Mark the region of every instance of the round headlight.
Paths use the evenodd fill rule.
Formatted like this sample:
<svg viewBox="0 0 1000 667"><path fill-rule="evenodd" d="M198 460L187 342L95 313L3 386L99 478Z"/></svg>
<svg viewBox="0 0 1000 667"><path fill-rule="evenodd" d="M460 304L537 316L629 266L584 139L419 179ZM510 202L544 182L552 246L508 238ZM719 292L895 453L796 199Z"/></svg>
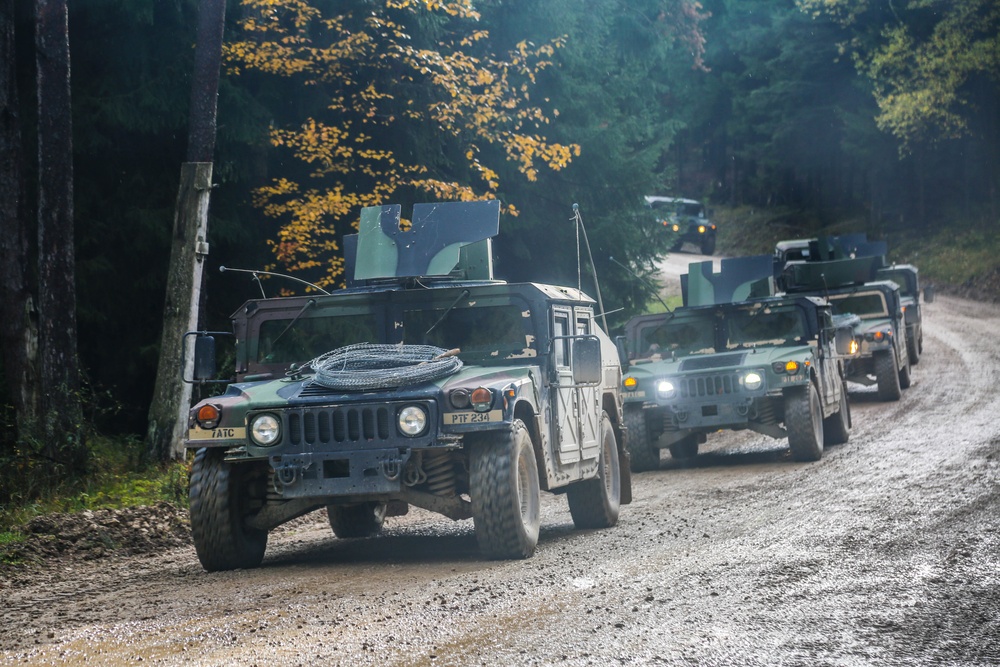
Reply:
<svg viewBox="0 0 1000 667"><path fill-rule="evenodd" d="M635 377L630 376L626 376L623 380L623 385L626 390L632 391L636 389L638 383Z"/></svg>
<svg viewBox="0 0 1000 667"><path fill-rule="evenodd" d="M762 378L758 372L749 372L744 378L744 385L747 390L757 390L762 384Z"/></svg>
<svg viewBox="0 0 1000 667"><path fill-rule="evenodd" d="M251 437L256 444L263 446L267 446L275 444L279 440L280 434L280 425L278 419L274 416L270 414L263 414L255 417L251 424Z"/></svg>
<svg viewBox="0 0 1000 667"><path fill-rule="evenodd" d="M416 406L406 406L399 411L398 416L398 429L402 434L410 437L414 437L419 435L425 431L427 424L427 415L423 408Z"/></svg>
<svg viewBox="0 0 1000 667"><path fill-rule="evenodd" d="M657 386L657 392L660 397L665 398L671 398L675 393L675 388L672 382L668 380L661 380Z"/></svg>

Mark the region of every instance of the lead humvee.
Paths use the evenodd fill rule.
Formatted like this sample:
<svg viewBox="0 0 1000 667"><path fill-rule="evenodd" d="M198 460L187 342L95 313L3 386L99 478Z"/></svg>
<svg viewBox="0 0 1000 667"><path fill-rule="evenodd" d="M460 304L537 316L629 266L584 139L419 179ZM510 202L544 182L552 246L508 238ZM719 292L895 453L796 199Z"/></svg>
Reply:
<svg viewBox="0 0 1000 667"><path fill-rule="evenodd" d="M713 273L713 262L692 263L681 285L685 305L667 313L635 317L626 326L625 345L629 362L623 379L625 390L625 420L630 433L630 452L634 472L657 468L661 449L668 449L675 460L694 457L709 433L724 429L750 429L777 439L787 438L794 459L802 461L819 460L825 445L847 442L851 425L842 358L851 353L851 327L836 328L828 302L816 297L774 295L771 256L721 259L721 273Z"/></svg>
<svg viewBox="0 0 1000 667"><path fill-rule="evenodd" d="M480 551L489 558L523 558L533 554L539 535L539 489L565 494L576 527L605 528L617 523L620 505L632 500L620 391L621 374L616 347L595 320L593 300L577 289L536 283L511 284L492 278L491 238L499 229L499 202L416 204L410 230L400 228L400 206L369 207L362 210L359 234L346 240L349 287L327 294L249 300L234 313L236 377L223 394L203 400L191 409L186 447L196 449L189 488L192 534L200 563L209 571L258 566L264 556L269 529L322 507L337 537L364 537L380 532L385 517L404 513L411 504L457 520L472 518ZM196 380L213 376L214 336L196 335Z"/></svg>

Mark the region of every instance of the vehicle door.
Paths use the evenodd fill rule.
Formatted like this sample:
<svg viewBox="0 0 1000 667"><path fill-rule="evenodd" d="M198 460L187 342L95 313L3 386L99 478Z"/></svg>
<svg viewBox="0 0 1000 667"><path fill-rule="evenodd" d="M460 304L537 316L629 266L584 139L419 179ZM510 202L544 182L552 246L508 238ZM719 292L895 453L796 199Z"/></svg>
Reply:
<svg viewBox="0 0 1000 667"><path fill-rule="evenodd" d="M827 405L840 403L840 394L843 390L842 378L840 371L841 363L837 357L835 346L835 332L832 315L827 309L817 312L819 316L820 333L818 349L820 384L820 389L823 393L823 402Z"/></svg>
<svg viewBox="0 0 1000 667"><path fill-rule="evenodd" d="M599 425L599 412L594 416L596 408L592 405L597 389L593 387L579 387L574 384L571 361L572 337L576 335L589 333L589 314L577 313L570 306L554 306L552 312L553 343L552 347L553 361L556 373L555 399L553 403L557 413L555 417L558 460L560 465L568 465L596 457L598 453L597 432Z"/></svg>

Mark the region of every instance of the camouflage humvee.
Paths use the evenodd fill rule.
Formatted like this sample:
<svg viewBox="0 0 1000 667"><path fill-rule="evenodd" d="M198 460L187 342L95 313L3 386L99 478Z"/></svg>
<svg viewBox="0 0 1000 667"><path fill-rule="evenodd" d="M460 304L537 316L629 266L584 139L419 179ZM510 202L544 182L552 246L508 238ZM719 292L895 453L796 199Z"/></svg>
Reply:
<svg viewBox="0 0 1000 667"><path fill-rule="evenodd" d="M923 351L922 320L922 310L920 300L919 273L917 267L909 264L894 264L878 270L877 277L882 280L888 280L896 283L899 287L899 294L906 327L906 339L909 362L911 366L918 364Z"/></svg>
<svg viewBox="0 0 1000 667"><path fill-rule="evenodd" d="M879 257L874 278L893 281L898 285L906 326L907 350L910 365L917 365L922 353L922 315L918 269L914 265L904 264L883 265L888 246L884 241L869 241L864 233L783 241L776 244L774 254L776 279L782 288L783 272L787 264L794 261L827 261L865 257Z"/></svg>
<svg viewBox="0 0 1000 667"><path fill-rule="evenodd" d="M629 362L624 379L625 413L633 471L656 469L661 448L667 448L675 459L693 458L709 433L722 429L750 429L777 439L787 438L794 458L803 462L821 459L824 445L847 442L851 423L841 356L850 354L852 340L850 327L835 328L830 307L823 299L804 296L774 296L771 257L721 259L721 273L712 274L712 262L693 263L682 282L685 306L668 313L634 317L625 327Z"/></svg>
<svg viewBox="0 0 1000 667"><path fill-rule="evenodd" d="M902 390L910 386L910 361L900 287L891 280L877 280L884 259L879 255L863 255L855 258L820 261L791 261L784 267L782 282L788 293L821 295L829 301L838 320L852 325L859 353L845 363L847 380L867 386L877 385L878 399L885 401L899 400Z"/></svg>
<svg viewBox="0 0 1000 667"><path fill-rule="evenodd" d="M533 554L539 534L539 489L566 494L577 527L606 528L616 523L620 505L632 499L620 395L621 374L616 348L594 318L594 301L577 289L533 283L511 284L493 279L490 238L498 232L499 202L415 205L411 230L400 230L400 206L370 207L362 211L360 233L346 243L350 286L330 294L249 300L232 317L236 343L236 379L221 396L205 399L191 409L187 447L197 449L191 476L190 499L193 540L202 566L208 571L258 566L263 557L270 529L314 509L325 508L337 537L360 537L378 533L386 516L404 513L411 504L458 520L472 517L479 548L489 558L523 558ZM196 355L199 380L210 375L215 342L201 334Z"/></svg>

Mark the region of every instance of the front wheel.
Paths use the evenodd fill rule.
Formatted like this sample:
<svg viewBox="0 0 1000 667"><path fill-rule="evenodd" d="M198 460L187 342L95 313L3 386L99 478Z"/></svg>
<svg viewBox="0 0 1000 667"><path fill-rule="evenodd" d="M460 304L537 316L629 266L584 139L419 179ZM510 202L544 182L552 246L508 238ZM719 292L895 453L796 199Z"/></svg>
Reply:
<svg viewBox="0 0 1000 667"><path fill-rule="evenodd" d="M619 516L621 492L621 474L617 443L610 419L606 412L602 414L601 427L601 445L598 464L598 477L574 483L567 490L567 497L572 518L577 528L607 528L616 524Z"/></svg>
<svg viewBox="0 0 1000 667"><path fill-rule="evenodd" d="M492 434L473 447L470 453L470 494L475 533L480 550L486 557L494 559L517 559L531 556L537 544L540 524L540 497L538 471L530 436L522 420L515 420L509 433Z"/></svg>
<svg viewBox="0 0 1000 667"><path fill-rule="evenodd" d="M714 253L716 245L716 238L713 236L702 239L700 246L702 254L708 256L712 255Z"/></svg>
<svg viewBox="0 0 1000 667"><path fill-rule="evenodd" d="M691 460L697 456L699 448L698 436L694 433L685 437L681 440L669 446L669 450L672 458L679 461Z"/></svg>
<svg viewBox="0 0 1000 667"><path fill-rule="evenodd" d="M376 535L381 531L386 515L387 504L383 502L367 502L354 505L327 505L328 520L334 533L338 538L361 538Z"/></svg>
<svg viewBox="0 0 1000 667"><path fill-rule="evenodd" d="M899 400L901 396L900 375L898 365L893 350L882 350L874 353L874 362L877 385L877 397L883 401L894 401Z"/></svg>
<svg viewBox="0 0 1000 667"><path fill-rule="evenodd" d="M818 395L815 387L811 382L807 385L788 388L785 392L785 424L788 435L789 445L794 459L798 461L818 461L822 456L824 446L823 417Z"/></svg>
<svg viewBox="0 0 1000 667"><path fill-rule="evenodd" d="M660 455L659 449L653 447L642 406L626 405L624 409L624 419L629 436L627 441L630 455L630 466L632 472L640 472L659 469Z"/></svg>
<svg viewBox="0 0 1000 667"><path fill-rule="evenodd" d="M251 529L244 524L250 513L248 506L249 488L253 481L247 473L251 471L249 464L231 464L224 460L225 450L221 448L203 448L198 450L192 465L189 492L192 537L199 560L206 572L252 568L261 564L266 547L268 535L267 530Z"/></svg>

